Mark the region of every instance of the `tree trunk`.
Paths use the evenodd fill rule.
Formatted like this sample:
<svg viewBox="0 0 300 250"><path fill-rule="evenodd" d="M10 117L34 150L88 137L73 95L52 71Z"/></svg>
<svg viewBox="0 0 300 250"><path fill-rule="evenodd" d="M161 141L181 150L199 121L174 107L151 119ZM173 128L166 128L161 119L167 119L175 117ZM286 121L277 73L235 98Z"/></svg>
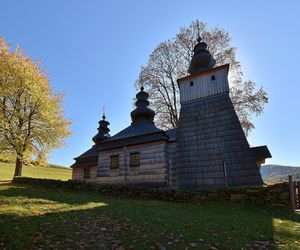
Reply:
<svg viewBox="0 0 300 250"><path fill-rule="evenodd" d="M14 177L21 176L22 176L22 169L23 163L22 158L17 157L16 161L15 172Z"/></svg>

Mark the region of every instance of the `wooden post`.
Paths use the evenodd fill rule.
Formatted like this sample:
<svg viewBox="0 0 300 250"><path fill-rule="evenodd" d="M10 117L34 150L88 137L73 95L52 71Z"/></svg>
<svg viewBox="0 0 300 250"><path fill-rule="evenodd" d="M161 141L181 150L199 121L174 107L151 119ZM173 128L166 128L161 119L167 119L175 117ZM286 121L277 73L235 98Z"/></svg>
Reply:
<svg viewBox="0 0 300 250"><path fill-rule="evenodd" d="M290 198L291 202L292 210L295 211L295 198L294 187L292 177L293 176L289 175L289 184Z"/></svg>
<svg viewBox="0 0 300 250"><path fill-rule="evenodd" d="M124 161L124 183L122 184L127 185L127 181L128 167L128 155L127 157L128 153L127 148L126 146L123 147Z"/></svg>
<svg viewBox="0 0 300 250"><path fill-rule="evenodd" d="M297 181L293 181L293 191L294 199L295 209L299 208L298 203L298 195L299 191L297 183Z"/></svg>
<svg viewBox="0 0 300 250"><path fill-rule="evenodd" d="M225 162L224 158L222 158L222 162L223 172L225 187L226 190L227 188L227 174Z"/></svg>

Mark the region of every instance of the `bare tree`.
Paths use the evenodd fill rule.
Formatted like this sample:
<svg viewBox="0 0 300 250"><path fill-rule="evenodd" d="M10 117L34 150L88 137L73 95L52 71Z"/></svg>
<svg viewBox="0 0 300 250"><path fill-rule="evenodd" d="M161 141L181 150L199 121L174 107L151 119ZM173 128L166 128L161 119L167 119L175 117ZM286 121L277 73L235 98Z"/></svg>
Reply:
<svg viewBox="0 0 300 250"><path fill-rule="evenodd" d="M252 120L252 115L259 115L263 112L264 106L268 101L268 96L262 87L257 90L255 88L255 82L250 80L244 81L240 63L236 58L236 48L232 46L229 34L219 27L208 29L207 24L197 21L192 22L189 26L181 28L178 34L173 38L159 44L150 55L147 65L142 67L139 77L136 83L136 89L143 85L149 93L152 107L156 112L156 122L159 127L166 129L177 128L180 108L179 91L176 80L187 75L188 69L193 53L193 49L197 41L197 38L200 34L202 38L208 45L209 50L216 60L216 66L230 63L229 81L231 90L230 93L231 98L244 130L247 136L254 127Z"/></svg>

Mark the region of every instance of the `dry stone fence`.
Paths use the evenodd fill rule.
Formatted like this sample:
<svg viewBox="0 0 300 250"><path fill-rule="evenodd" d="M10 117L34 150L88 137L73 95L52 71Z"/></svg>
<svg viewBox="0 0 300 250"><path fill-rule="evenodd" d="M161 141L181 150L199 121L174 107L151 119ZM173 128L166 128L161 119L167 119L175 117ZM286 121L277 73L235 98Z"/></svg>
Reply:
<svg viewBox="0 0 300 250"><path fill-rule="evenodd" d="M291 191L291 185L287 182L274 184L274 185L251 187L224 189L203 190L195 191L182 191L166 189L146 188L132 186L116 185L104 185L79 181L71 181L73 180L66 181L43 179L30 178L24 177L14 178L13 182L17 184L22 184L37 185L48 188L63 188L79 190L86 190L109 194L120 197L143 199L154 199L166 201L170 201L192 203L200 203L208 201L214 201L218 202L227 201L241 203L247 202L290 209L294 209L293 201L290 197L294 197ZM296 190L299 199L299 186Z"/></svg>

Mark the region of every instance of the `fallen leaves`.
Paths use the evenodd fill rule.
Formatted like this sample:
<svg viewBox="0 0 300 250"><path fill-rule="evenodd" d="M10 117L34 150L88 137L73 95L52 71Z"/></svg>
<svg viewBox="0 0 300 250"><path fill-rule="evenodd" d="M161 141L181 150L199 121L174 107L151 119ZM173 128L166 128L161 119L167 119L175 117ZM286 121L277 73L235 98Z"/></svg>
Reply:
<svg viewBox="0 0 300 250"><path fill-rule="evenodd" d="M32 215L40 215L42 213L40 211L35 209L36 210L33 210L31 211Z"/></svg>
<svg viewBox="0 0 300 250"><path fill-rule="evenodd" d="M249 243L243 248L241 249L253 250L260 249L264 250L273 249L282 248L286 246L281 242L273 238L269 240L256 240Z"/></svg>
<svg viewBox="0 0 300 250"><path fill-rule="evenodd" d="M115 239L117 232L127 227L127 223L122 223L116 220L112 220L109 216L103 214L96 216L83 216L79 219L70 220L66 220L63 215L58 216L58 220L64 223L58 227L53 227L53 224L43 223L40 225L39 232L33 237L30 249L69 249L100 249L123 250L125 249L119 239Z"/></svg>

